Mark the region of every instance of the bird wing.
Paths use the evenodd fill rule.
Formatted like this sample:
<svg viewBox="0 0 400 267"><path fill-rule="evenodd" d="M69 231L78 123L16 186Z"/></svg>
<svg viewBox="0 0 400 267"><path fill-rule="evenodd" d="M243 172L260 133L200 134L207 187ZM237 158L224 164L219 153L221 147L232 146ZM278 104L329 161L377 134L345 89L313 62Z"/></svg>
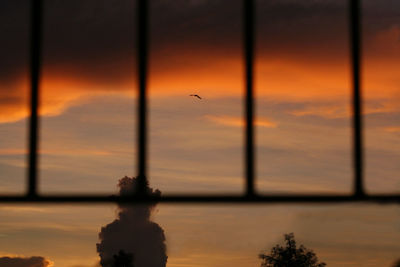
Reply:
<svg viewBox="0 0 400 267"><path fill-rule="evenodd" d="M198 97L196 98L202 99L199 95L195 94L191 94L188 96Z"/></svg>

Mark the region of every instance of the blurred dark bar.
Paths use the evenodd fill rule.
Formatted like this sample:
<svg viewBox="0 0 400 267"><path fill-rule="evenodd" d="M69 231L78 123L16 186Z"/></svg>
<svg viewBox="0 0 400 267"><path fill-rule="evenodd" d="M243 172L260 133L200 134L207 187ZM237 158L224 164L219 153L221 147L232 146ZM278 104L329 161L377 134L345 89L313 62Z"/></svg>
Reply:
<svg viewBox="0 0 400 267"><path fill-rule="evenodd" d="M254 0L243 0L244 8L244 37L245 71L246 99L245 101L246 111L246 132L245 136L246 140L246 166L246 192L247 196L254 196L254 161L255 163L254 154L254 116L253 112L254 110L253 77L254 49Z"/></svg>
<svg viewBox="0 0 400 267"><path fill-rule="evenodd" d="M349 0L350 6L350 30L352 75L353 97L353 138L354 146L353 150L354 156L354 193L358 196L364 195L363 184L363 146L362 133L363 129L362 120L362 107L361 84L361 19L360 0Z"/></svg>
<svg viewBox="0 0 400 267"><path fill-rule="evenodd" d="M147 172L147 110L147 98L146 94L147 84L148 52L148 0L138 0L137 13L138 19L137 23L138 31L137 39L138 43L137 51L138 71L138 87L139 91L138 98L138 171L138 192L136 193L144 194L147 182L146 174Z"/></svg>
<svg viewBox="0 0 400 267"><path fill-rule="evenodd" d="M156 197L151 195L119 196L89 195L50 195L32 198L21 196L0 196L0 202L17 203L27 202L38 203L101 203L163 203L175 203L179 204L198 203L227 203L244 204L248 203L281 204L292 204L311 203L316 204L333 203L331 204L341 203L356 202L386 204L400 204L400 194L387 195L383 194L358 196L354 195L273 195L263 196L257 195L246 197L239 195L199 195L191 194L189 195L169 195Z"/></svg>
<svg viewBox="0 0 400 267"><path fill-rule="evenodd" d="M30 65L30 74L31 90L30 101L31 99L30 108L29 142L29 158L28 175L29 179L28 186L28 195L34 198L37 194L38 158L38 145L39 123L39 116L38 112L39 104L40 70L41 68L41 52L42 30L42 0L31 0L31 35L30 39L31 41L30 54L31 58Z"/></svg>

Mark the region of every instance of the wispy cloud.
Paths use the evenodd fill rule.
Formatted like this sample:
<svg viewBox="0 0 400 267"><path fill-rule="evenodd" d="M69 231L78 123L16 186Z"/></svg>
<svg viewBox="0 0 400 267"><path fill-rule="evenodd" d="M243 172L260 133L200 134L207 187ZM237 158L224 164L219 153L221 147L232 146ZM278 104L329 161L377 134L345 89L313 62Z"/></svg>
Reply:
<svg viewBox="0 0 400 267"><path fill-rule="evenodd" d="M400 126L392 126L388 127L384 127L384 131L392 133L400 133Z"/></svg>
<svg viewBox="0 0 400 267"><path fill-rule="evenodd" d="M1 208L0 206L0 211L12 212L23 213L29 213L27 212L34 213L39 213L50 212L46 210L46 209L38 207L30 206L2 206Z"/></svg>
<svg viewBox="0 0 400 267"><path fill-rule="evenodd" d="M335 102L306 103L303 103L301 107L288 111L289 114L300 117L303 116L316 116L321 117L327 119L331 119L348 118L352 116L352 108L349 101L338 100ZM363 112L364 115L367 115L383 113L390 113L399 112L400 108L399 103L396 99L379 99L377 100L367 100Z"/></svg>
<svg viewBox="0 0 400 267"><path fill-rule="evenodd" d="M309 115L317 116L329 119L344 118L350 116L350 111L349 107L344 106L340 105L307 105L300 109L297 109L289 112L289 114L296 116L311 116Z"/></svg>
<svg viewBox="0 0 400 267"><path fill-rule="evenodd" d="M87 149L71 149L59 150L53 149L51 150L41 150L40 149L39 154L44 155L54 155L59 156L57 155L72 156L80 155L83 156L107 156L115 154L113 151ZM0 155L25 155L28 153L26 149L15 149L9 148L11 149L0 149Z"/></svg>
<svg viewBox="0 0 400 267"><path fill-rule="evenodd" d="M215 123L220 125L236 127L243 127L245 126L245 122L243 118L231 116L222 115L220 116L210 115L206 115L205 118L207 120ZM262 127L271 128L275 128L277 127L277 123L273 122L268 119L264 118L256 118L254 122L255 126Z"/></svg>

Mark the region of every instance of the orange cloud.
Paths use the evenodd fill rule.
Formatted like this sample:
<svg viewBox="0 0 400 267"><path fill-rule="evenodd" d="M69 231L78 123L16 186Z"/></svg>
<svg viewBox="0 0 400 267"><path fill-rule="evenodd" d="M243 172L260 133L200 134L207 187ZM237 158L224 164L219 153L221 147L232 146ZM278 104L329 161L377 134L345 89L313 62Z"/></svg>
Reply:
<svg viewBox="0 0 400 267"><path fill-rule="evenodd" d="M61 77L54 76L50 77L46 77L41 84L39 114L42 116L56 116L61 114L67 109L72 106L81 104L88 101L93 97L101 95L124 95L128 97L134 97L135 93L135 88L132 82L128 81L124 81L113 86L108 84L96 83L96 81L78 80L73 77ZM0 123L6 123L18 121L29 116L30 112L28 96L30 95L28 88L28 82L25 77L13 85L6 87L0 87Z"/></svg>
<svg viewBox="0 0 400 267"><path fill-rule="evenodd" d="M220 116L207 115L206 114L205 119L214 123L226 126L239 127L243 127L245 126L245 122L243 118L230 116L224 116L226 115ZM254 121L254 125L256 126L270 128L276 128L277 124L276 123L264 118L258 118Z"/></svg>
<svg viewBox="0 0 400 267"><path fill-rule="evenodd" d="M16 106L9 106L1 107L2 110L0 114L0 123L7 123L14 122L27 117L29 114L29 112L28 107L19 105L14 105Z"/></svg>
<svg viewBox="0 0 400 267"><path fill-rule="evenodd" d="M278 50L276 55L269 57L264 53L258 53L255 68L255 89L256 97L279 101L304 102L339 102L345 99L351 100L351 73L348 58L334 59L330 54L323 60L320 55L313 58L296 58L280 57ZM183 50L178 54L172 49L167 55L160 54L150 59L149 80L149 97L158 97L187 94L195 91L210 98L217 97L244 97L244 80L242 52L221 54L211 53L206 49L197 49L198 54ZM92 96L117 94L133 98L136 94L136 86L133 67L129 66L119 72L109 73L110 77L100 77L96 79L96 68L88 77L73 69L73 62L68 66L45 66L41 89L41 107L40 114L44 116L57 116L70 107L90 100ZM399 110L400 103L399 86L400 68L398 59L400 55L399 42L400 27L394 27L377 35L363 59L363 95L365 100L378 99L390 100L392 102L390 111ZM28 101L28 83L26 78L22 78L12 86L0 84L0 123L13 122L24 118L29 114ZM348 115L347 108L332 105L328 107L314 107L301 111L296 111L292 114L300 116L317 113L325 117L334 118Z"/></svg>
<svg viewBox="0 0 400 267"><path fill-rule="evenodd" d="M209 57L210 55L201 54L197 55L183 55L172 57L169 65L165 67L168 58L164 59L154 60L153 66L150 70L149 83L149 91L150 97L156 97L170 95L180 95L195 91L200 93L209 97L234 96L239 96L243 95L244 89L244 79L243 68L241 59L236 56L228 57L220 57L216 56L211 59Z"/></svg>

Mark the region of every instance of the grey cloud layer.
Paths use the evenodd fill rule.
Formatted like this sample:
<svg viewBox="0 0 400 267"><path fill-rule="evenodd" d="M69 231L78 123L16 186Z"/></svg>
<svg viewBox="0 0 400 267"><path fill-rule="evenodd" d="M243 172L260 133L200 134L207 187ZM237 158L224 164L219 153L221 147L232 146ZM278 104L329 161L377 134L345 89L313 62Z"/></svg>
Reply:
<svg viewBox="0 0 400 267"><path fill-rule="evenodd" d="M46 267L50 266L50 262L46 259L42 257L38 256L34 256L34 257L27 258L15 257L0 257L0 266L5 267Z"/></svg>

